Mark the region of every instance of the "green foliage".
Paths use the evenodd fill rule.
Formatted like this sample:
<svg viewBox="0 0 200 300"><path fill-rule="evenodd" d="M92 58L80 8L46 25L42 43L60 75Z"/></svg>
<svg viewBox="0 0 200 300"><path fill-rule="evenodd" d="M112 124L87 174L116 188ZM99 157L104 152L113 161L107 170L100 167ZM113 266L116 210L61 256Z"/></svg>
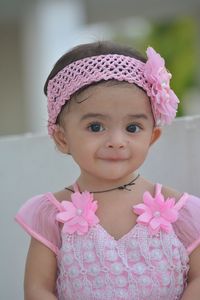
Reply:
<svg viewBox="0 0 200 300"><path fill-rule="evenodd" d="M196 25L193 19L184 17L186 18L177 19L171 22L160 23L156 24L152 27L152 31L143 43L144 49L145 49L150 45L165 58L166 62L166 66L170 71L173 75L171 82L171 86L177 95L179 99L182 100L186 91L190 88L196 84L197 78L197 34ZM178 115L184 115L184 103L181 101L179 107Z"/></svg>
<svg viewBox="0 0 200 300"><path fill-rule="evenodd" d="M125 37L116 36L116 40L120 42L126 42L127 44L135 46L144 53L147 47L151 46L164 57L166 62L166 66L172 74L171 86L177 95L180 101L178 116L184 115L184 104L182 100L187 90L197 84L197 73L198 67L197 63L198 59L197 53L198 49L197 42L197 25L195 22L195 20L190 17L182 17L182 18L166 21L161 22L152 24L150 33L143 38L135 41L130 39L130 37L128 41Z"/></svg>

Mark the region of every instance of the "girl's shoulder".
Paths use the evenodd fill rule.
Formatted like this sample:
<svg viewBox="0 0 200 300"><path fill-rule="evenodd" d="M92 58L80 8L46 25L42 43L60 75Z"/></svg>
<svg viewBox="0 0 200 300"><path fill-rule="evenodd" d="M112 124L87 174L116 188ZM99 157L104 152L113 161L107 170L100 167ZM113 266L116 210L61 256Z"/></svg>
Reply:
<svg viewBox="0 0 200 300"><path fill-rule="evenodd" d="M178 216L177 220L173 225L175 233L187 250L188 254L189 254L200 245L200 224L199 220L200 210L200 198L191 194L187 193L181 193L175 190L168 187L162 186L162 193L165 199L170 198L174 198L176 202L175 206L178 212Z"/></svg>
<svg viewBox="0 0 200 300"><path fill-rule="evenodd" d="M186 192L180 192L174 189L167 186L164 186L160 185L161 186L160 190L165 199L170 198L174 198L175 200L177 209L181 212L183 210L193 209L197 208L197 211L200 207L200 197L196 196ZM157 185L159 186L159 184ZM200 214L200 211L199 212Z"/></svg>
<svg viewBox="0 0 200 300"><path fill-rule="evenodd" d="M142 194L146 191L148 191L152 196L156 196L156 195L161 193L164 197L164 199L170 198L174 198L177 203L182 197L184 193L178 191L168 186L162 185L163 184L153 182L148 180L144 178L142 178Z"/></svg>
<svg viewBox="0 0 200 300"><path fill-rule="evenodd" d="M25 202L20 208L15 217L15 221L32 237L36 239L52 250L56 255L61 244L60 231L60 225L56 219L56 215L62 210L61 203L64 200L66 200L64 196L64 191L60 191L55 193L49 192L42 194L37 195L32 197Z"/></svg>
<svg viewBox="0 0 200 300"><path fill-rule="evenodd" d="M54 192L48 192L41 194L39 194L29 198L20 208L17 214L16 213L16 218L20 219L20 218L25 216L30 219L31 218L35 217L38 215L50 215L52 216L62 210L61 206L61 202L64 201L71 201L71 192L67 190L64 189L59 191L52 193Z"/></svg>
<svg viewBox="0 0 200 300"><path fill-rule="evenodd" d="M146 191L148 191L152 196L156 196L158 194L162 194L164 197L164 199L170 198L174 198L177 203L181 198L183 194L183 193L180 192L171 187L158 183L156 183L147 179L143 177L141 177L141 188L142 194Z"/></svg>
<svg viewBox="0 0 200 300"><path fill-rule="evenodd" d="M166 198L174 198L176 201L177 202L180 200L183 194L183 193L180 192L170 187L166 186L162 186L162 193L165 199Z"/></svg>
<svg viewBox="0 0 200 300"><path fill-rule="evenodd" d="M63 201L71 201L71 196L72 192L66 189L62 189L62 190L54 192L55 193L51 193L51 196L54 198L60 203ZM72 187L68 187L71 188L72 190Z"/></svg>
<svg viewBox="0 0 200 300"><path fill-rule="evenodd" d="M178 217L173 226L175 233L181 242L187 250L188 254L189 254L200 245L200 224L199 220L200 210L200 198L191 194L187 193L181 193L169 187L160 185L161 184L155 184L155 194L161 193L164 197L165 200L171 198L175 199L175 204L174 208L178 211Z"/></svg>
<svg viewBox="0 0 200 300"><path fill-rule="evenodd" d="M30 207L28 208L33 207L31 208L36 207L41 208L45 206L46 207L48 206L53 208L57 210L60 210L60 205L62 201L71 201L71 192L67 190L63 189L55 192L44 192L46 193L36 195L28 199L22 207Z"/></svg>
<svg viewBox="0 0 200 300"><path fill-rule="evenodd" d="M184 214L184 212L188 211L195 213L197 210L199 214L200 212L200 199L199 197L186 192L180 192L174 189L167 186L163 186L159 184L156 184L155 193L155 194L159 192L164 196L164 199L172 198L175 199L175 204L176 208L179 212L179 216L180 215Z"/></svg>

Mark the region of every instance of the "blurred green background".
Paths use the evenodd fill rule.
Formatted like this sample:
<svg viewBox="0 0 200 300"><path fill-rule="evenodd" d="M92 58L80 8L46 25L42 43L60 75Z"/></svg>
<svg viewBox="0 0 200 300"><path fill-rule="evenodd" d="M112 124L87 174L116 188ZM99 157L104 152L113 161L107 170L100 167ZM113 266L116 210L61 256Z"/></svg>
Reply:
<svg viewBox="0 0 200 300"><path fill-rule="evenodd" d="M193 88L198 86L198 57L199 53L198 44L198 33L196 21L190 17L181 17L181 18L165 21L161 21L152 23L150 29L147 34L142 37L136 38L124 35L123 32L118 32L114 38L117 42L133 46L140 50L144 55L148 46L152 47L164 57L166 62L166 66L172 75L171 86L180 100L177 116L181 116L185 115L185 107L184 98L189 89ZM189 99L185 100L185 101L189 101Z"/></svg>

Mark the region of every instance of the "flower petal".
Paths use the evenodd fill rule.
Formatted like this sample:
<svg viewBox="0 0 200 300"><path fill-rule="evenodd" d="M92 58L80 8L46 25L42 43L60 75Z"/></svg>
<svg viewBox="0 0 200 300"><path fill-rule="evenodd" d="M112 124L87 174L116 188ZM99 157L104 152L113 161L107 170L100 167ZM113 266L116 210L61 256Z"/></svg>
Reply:
<svg viewBox="0 0 200 300"><path fill-rule="evenodd" d="M172 225L168 222L169 223L164 223L166 224L162 223L161 225L161 229L166 232L168 233L172 231L173 229Z"/></svg>
<svg viewBox="0 0 200 300"><path fill-rule="evenodd" d="M154 230L158 228L159 226L160 228L160 218L159 217L156 217L152 218L149 224L150 227Z"/></svg>
<svg viewBox="0 0 200 300"><path fill-rule="evenodd" d="M95 214L95 213L97 209L97 202L93 200L93 195L86 191L82 193L78 192L73 193L71 197L72 201L63 201L61 204L62 211L60 212L56 215L56 219L60 222L64 223L63 229L63 232L66 232L70 234L76 233L81 235L87 232L90 226L96 225L99 221L98 217Z"/></svg>
<svg viewBox="0 0 200 300"><path fill-rule="evenodd" d="M174 222L177 220L179 214L177 210L170 208L172 209L168 209L162 214L163 218L164 218L169 222L173 223Z"/></svg>
<svg viewBox="0 0 200 300"><path fill-rule="evenodd" d="M61 212L56 215L56 220L63 223L69 220L74 217L74 214L70 211L68 212Z"/></svg>
<svg viewBox="0 0 200 300"><path fill-rule="evenodd" d="M169 198L165 201L166 207L166 209L169 209L174 207L175 203L175 198Z"/></svg>
<svg viewBox="0 0 200 300"><path fill-rule="evenodd" d="M154 199L150 193L149 192L145 192L143 195L143 201L150 209L154 207Z"/></svg>
<svg viewBox="0 0 200 300"><path fill-rule="evenodd" d="M165 204L165 202L164 198L162 194L158 194L155 198L156 208L163 208Z"/></svg>
<svg viewBox="0 0 200 300"><path fill-rule="evenodd" d="M63 201L61 204L61 206L63 210L64 211L59 212L56 216L56 220L60 221L61 222L67 221L68 220L72 218L76 215L76 210L72 203L69 201Z"/></svg>
<svg viewBox="0 0 200 300"><path fill-rule="evenodd" d="M171 75L165 67L165 62L163 58L152 48L148 47L146 52L148 58L144 68L144 75L151 86L147 93L151 100L152 110L153 108L153 114L157 125L161 125L168 124L175 118L179 101L177 97L173 91L170 87L170 83Z"/></svg>
<svg viewBox="0 0 200 300"><path fill-rule="evenodd" d="M97 224L98 222L99 224L99 219L95 214L93 211L89 211L87 215L87 220L89 225L92 226Z"/></svg>
<svg viewBox="0 0 200 300"><path fill-rule="evenodd" d="M61 202L61 206L63 210L64 211L73 211L75 208L72 202L70 201L63 201Z"/></svg>
<svg viewBox="0 0 200 300"><path fill-rule="evenodd" d="M141 204L134 205L133 207L133 211L137 214L139 215L143 213L148 209L149 209L148 206L144 205L146 204L141 203Z"/></svg>
<svg viewBox="0 0 200 300"><path fill-rule="evenodd" d="M152 214L148 212L146 212L142 214L137 218L137 223L146 224L148 224L152 218Z"/></svg>
<svg viewBox="0 0 200 300"><path fill-rule="evenodd" d="M64 225L62 229L63 233L65 233L72 234L76 232L76 226L72 226L70 225L66 222L65 224L64 222Z"/></svg>
<svg viewBox="0 0 200 300"><path fill-rule="evenodd" d="M83 209L83 208L85 204L84 198L80 192L76 192L72 194L71 197L73 204L76 208L78 208Z"/></svg>

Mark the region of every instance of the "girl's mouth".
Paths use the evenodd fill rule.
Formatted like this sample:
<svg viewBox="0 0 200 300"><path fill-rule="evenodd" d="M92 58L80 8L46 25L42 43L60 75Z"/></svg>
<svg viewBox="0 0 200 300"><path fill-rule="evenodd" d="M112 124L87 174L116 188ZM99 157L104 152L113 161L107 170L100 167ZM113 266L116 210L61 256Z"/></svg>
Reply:
<svg viewBox="0 0 200 300"><path fill-rule="evenodd" d="M105 157L102 157L103 160L110 161L122 161L127 160L127 157L117 156L109 156Z"/></svg>

